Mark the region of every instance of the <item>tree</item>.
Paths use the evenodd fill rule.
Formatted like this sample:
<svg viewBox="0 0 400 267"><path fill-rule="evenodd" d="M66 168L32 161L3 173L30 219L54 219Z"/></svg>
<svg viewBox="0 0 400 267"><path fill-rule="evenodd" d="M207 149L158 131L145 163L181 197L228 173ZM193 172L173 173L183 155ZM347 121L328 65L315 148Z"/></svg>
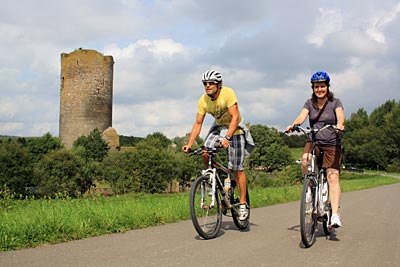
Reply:
<svg viewBox="0 0 400 267"><path fill-rule="evenodd" d="M174 167L176 170L176 177L179 181L180 185L183 187L187 187L190 185L190 181L200 175L200 170L204 169L204 164L201 156L195 156L191 154L186 154L180 151L180 145L175 153L174 162Z"/></svg>
<svg viewBox="0 0 400 267"><path fill-rule="evenodd" d="M350 131L343 135L343 144L345 148L345 152L344 156L346 164L357 164L362 167L374 169L376 168L383 169L387 169L389 165L391 169L396 169L397 160L400 156L400 134L398 129L400 129L400 102L388 101L381 106L375 109L371 114L369 118L366 112L361 108L356 114L352 114L351 118L346 123L346 128Z"/></svg>
<svg viewBox="0 0 400 267"><path fill-rule="evenodd" d="M351 132L355 130L361 129L369 126L369 120L367 112L362 108L361 108L355 113L351 114L351 115L350 119L346 120L345 124L346 128L347 131Z"/></svg>
<svg viewBox="0 0 400 267"><path fill-rule="evenodd" d="M52 151L57 150L63 147L63 146L59 138L54 137L49 133L47 133L41 137L37 138L30 138L26 141L23 141L24 139L19 140L20 143L24 144L27 148L31 157L33 162L38 162L43 156Z"/></svg>
<svg viewBox="0 0 400 267"><path fill-rule="evenodd" d="M389 100L384 103L384 104L377 108L371 113L369 118L370 124L376 127L380 127L384 125L386 122L385 118L387 114L390 114L396 106L396 104L395 100Z"/></svg>
<svg viewBox="0 0 400 267"><path fill-rule="evenodd" d="M306 142L306 135L302 134L292 134L288 135L284 133L280 133L281 137L283 140L285 145L286 145L290 148L297 148L304 147L304 146Z"/></svg>
<svg viewBox="0 0 400 267"><path fill-rule="evenodd" d="M153 145L152 141L148 142L142 142L138 143L136 147L137 149L135 155L136 156L135 160L140 166L138 169L140 177L140 190L149 193L153 193L164 192L168 184L168 182L172 181L175 176L176 178L176 169L174 169L175 158L172 149L161 148Z"/></svg>
<svg viewBox="0 0 400 267"><path fill-rule="evenodd" d="M109 148L106 141L102 137L100 132L97 128L92 131L86 136L82 136L75 140L73 144L73 151L87 161L94 161L101 162L108 152Z"/></svg>
<svg viewBox="0 0 400 267"><path fill-rule="evenodd" d="M19 143L12 140L0 142L0 190L6 188L7 188L18 195L23 195L27 194L26 189L33 186L32 163L28 154L28 150Z"/></svg>
<svg viewBox="0 0 400 267"><path fill-rule="evenodd" d="M126 136L120 135L119 138L121 148L123 146L129 146L133 147L134 146L143 139L142 137Z"/></svg>
<svg viewBox="0 0 400 267"><path fill-rule="evenodd" d="M138 143L142 143L144 142L150 145L160 148L168 148L171 146L172 142L172 141L168 139L165 135L159 132L155 132L146 136L147 137L140 142Z"/></svg>
<svg viewBox="0 0 400 267"><path fill-rule="evenodd" d="M129 150L127 151L119 152L115 152L109 153L107 157L101 162L103 171L104 179L109 182L113 191L117 194L124 194L130 192L140 192L140 166L137 161L136 150Z"/></svg>
<svg viewBox="0 0 400 267"><path fill-rule="evenodd" d="M385 124L382 130L383 134L387 138L382 138L382 142L385 148L387 155L388 160L388 164L392 170L400 170L400 129L400 102L398 102L392 108L391 112L385 115Z"/></svg>
<svg viewBox="0 0 400 267"><path fill-rule="evenodd" d="M292 159L291 158L290 151L286 145L284 145L283 140L280 135L279 131L274 128L270 128L266 126L260 125L253 125L250 130L256 145L255 149L249 157L248 162L251 167L260 166L266 167L271 170L279 168L283 165L287 165L291 163Z"/></svg>
<svg viewBox="0 0 400 267"><path fill-rule="evenodd" d="M92 180L82 175L82 167L84 163L82 159L69 150L61 149L48 153L35 167L35 174L38 196L44 196L53 197L60 193L64 195L73 196L75 197L84 194L93 184Z"/></svg>
<svg viewBox="0 0 400 267"><path fill-rule="evenodd" d="M104 160L102 164L104 172L105 179L110 182L113 189L116 193L139 192L154 193L165 192L168 183L177 178L182 170L178 160L175 148L171 146L172 142L166 138L163 134L155 133L148 136L138 143L136 145L134 149L128 151L111 153Z"/></svg>

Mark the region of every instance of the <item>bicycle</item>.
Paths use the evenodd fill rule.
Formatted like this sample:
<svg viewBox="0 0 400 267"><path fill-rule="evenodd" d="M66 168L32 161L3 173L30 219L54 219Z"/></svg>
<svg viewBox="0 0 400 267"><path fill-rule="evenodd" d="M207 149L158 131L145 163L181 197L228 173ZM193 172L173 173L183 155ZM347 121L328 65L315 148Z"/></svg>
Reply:
<svg viewBox="0 0 400 267"><path fill-rule="evenodd" d="M191 152L196 155L208 154L208 167L201 171L201 176L196 178L192 185L190 195L190 208L191 218L195 229L199 235L205 239L211 239L216 237L221 229L222 215L229 216L228 212L229 210L235 224L240 230L244 230L249 227L250 209L250 197L246 189L246 200L248 207L248 217L244 220L239 220L239 210L240 202L238 197L235 198L235 195L239 195L236 184L234 173L220 163L216 161L216 156L218 152L218 148L210 148L202 147ZM231 185L229 190L225 190L219 172L226 174L231 181Z"/></svg>
<svg viewBox="0 0 400 267"><path fill-rule="evenodd" d="M308 174L305 175L303 183L300 207L300 229L302 242L306 248L311 247L315 241L315 233L318 222L322 223L324 232L327 237L331 235L332 231L330 224L332 210L329 198L329 184L327 180L326 169L322 167L323 152L317 158L316 151L316 140L315 140L317 133L328 128L332 128L338 130L335 125L327 125L319 129L304 128L297 124L293 126L293 130L306 134L311 134L312 144L312 148L310 165L308 167Z"/></svg>

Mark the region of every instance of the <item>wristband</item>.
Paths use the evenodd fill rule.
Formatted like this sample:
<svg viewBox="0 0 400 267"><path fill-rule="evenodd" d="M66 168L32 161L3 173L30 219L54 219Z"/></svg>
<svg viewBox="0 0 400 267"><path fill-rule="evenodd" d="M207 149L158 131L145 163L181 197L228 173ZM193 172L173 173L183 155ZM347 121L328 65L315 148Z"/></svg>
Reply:
<svg viewBox="0 0 400 267"><path fill-rule="evenodd" d="M231 141L231 137L229 136L225 136L225 138L226 140Z"/></svg>

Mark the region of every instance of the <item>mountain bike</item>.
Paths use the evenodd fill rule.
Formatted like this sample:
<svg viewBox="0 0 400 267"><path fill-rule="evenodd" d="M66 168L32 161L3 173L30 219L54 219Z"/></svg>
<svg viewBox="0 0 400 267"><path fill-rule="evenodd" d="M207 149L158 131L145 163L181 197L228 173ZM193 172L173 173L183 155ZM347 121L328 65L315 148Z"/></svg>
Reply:
<svg viewBox="0 0 400 267"><path fill-rule="evenodd" d="M323 152L317 156L316 153L316 137L317 133L328 128L332 128L338 130L335 125L327 125L319 129L304 128L297 124L293 126L293 130L311 135L312 143L311 159L310 164L308 167L308 173L305 175L303 183L300 207L300 229L302 242L307 248L312 246L315 241L315 233L318 222L322 223L324 232L326 236L330 236L332 229L330 227L330 223L332 212L329 196L329 184L327 180L326 169L322 167Z"/></svg>
<svg viewBox="0 0 400 267"><path fill-rule="evenodd" d="M238 191L235 178L234 173L217 161L216 158L219 148L210 148L202 147L191 152L196 155L208 154L208 167L201 171L201 176L195 179L192 185L190 195L190 208L191 218L195 229L199 235L205 239L211 239L216 237L221 229L222 215L231 216L235 224L240 230L244 230L249 227L250 209L250 197L246 189L246 200L248 207L248 217L244 220L239 220L239 208L240 204L239 197L234 197L240 195ZM222 175L226 175L231 181L231 186L227 191L224 187L224 184L221 179Z"/></svg>

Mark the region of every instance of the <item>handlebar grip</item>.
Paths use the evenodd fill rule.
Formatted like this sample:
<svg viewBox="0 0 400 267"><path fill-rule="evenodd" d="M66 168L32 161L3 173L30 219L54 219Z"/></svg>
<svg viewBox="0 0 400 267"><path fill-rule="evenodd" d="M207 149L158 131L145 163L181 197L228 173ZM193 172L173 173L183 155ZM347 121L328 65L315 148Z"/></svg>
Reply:
<svg viewBox="0 0 400 267"><path fill-rule="evenodd" d="M295 131L300 132L299 126L302 124L294 124L292 127Z"/></svg>

